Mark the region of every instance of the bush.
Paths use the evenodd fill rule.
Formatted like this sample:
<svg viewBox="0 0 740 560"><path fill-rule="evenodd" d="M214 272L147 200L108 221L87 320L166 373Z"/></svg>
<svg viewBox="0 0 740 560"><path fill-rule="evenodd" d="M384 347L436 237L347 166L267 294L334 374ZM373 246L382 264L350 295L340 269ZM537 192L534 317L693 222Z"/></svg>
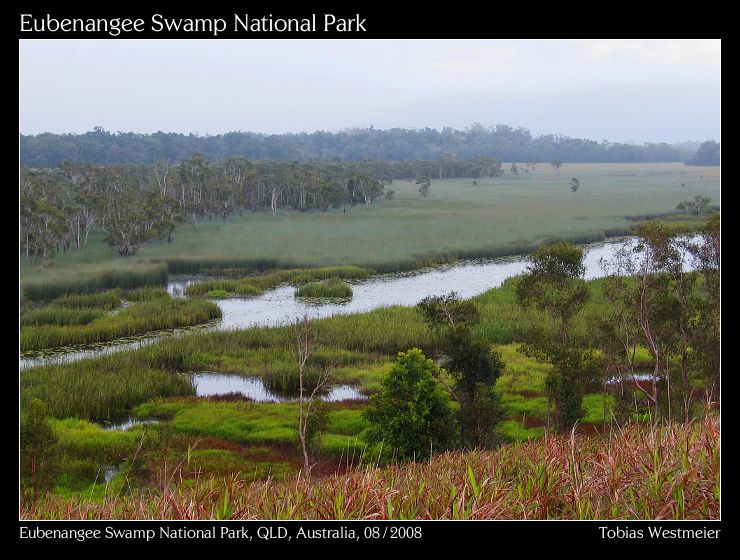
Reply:
<svg viewBox="0 0 740 560"><path fill-rule="evenodd" d="M368 436L373 440L383 442L384 454L397 460L406 460L427 457L431 454L449 449L455 441L456 424L449 396L443 390L435 378L439 370L432 360L427 359L419 348L413 348L405 352L399 353L394 366L382 382L381 392L371 398L365 417L372 424Z"/></svg>

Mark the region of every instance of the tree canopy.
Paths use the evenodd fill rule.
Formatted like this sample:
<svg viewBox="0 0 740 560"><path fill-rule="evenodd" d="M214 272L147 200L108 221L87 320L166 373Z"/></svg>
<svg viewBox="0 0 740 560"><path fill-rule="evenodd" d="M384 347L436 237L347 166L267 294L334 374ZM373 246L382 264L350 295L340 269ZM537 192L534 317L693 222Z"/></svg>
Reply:
<svg viewBox="0 0 740 560"><path fill-rule="evenodd" d="M83 134L54 134L20 135L21 164L33 167L53 167L65 161L105 164L125 163L150 164L159 161L174 163L188 158L194 153L200 153L209 161L242 156L252 160L270 159L303 161L312 160L361 161L365 159L396 161L434 160L452 167L455 161L466 161L485 158L501 161L580 162L661 162L682 161L691 156L666 143L637 145L573 138L556 134L533 135L525 128L515 128L501 124L489 127L476 123L464 130L446 127L441 130L431 128L413 129L395 128L383 130L373 128L328 132L273 134L237 131L216 135L204 135L158 132L151 134L107 131L100 127ZM714 163L696 163L708 166Z"/></svg>

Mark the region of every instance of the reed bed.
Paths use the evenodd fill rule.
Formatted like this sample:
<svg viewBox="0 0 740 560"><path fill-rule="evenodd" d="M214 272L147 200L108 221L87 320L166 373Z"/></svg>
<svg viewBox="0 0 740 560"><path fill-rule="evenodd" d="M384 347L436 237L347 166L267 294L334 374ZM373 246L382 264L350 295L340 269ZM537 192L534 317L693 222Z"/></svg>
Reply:
<svg viewBox="0 0 740 560"><path fill-rule="evenodd" d="M92 420L113 420L124 417L134 406L157 397L172 396L190 396L196 394L190 377L140 364L136 364L115 354L96 359L77 362L73 368L68 365L53 365L42 368L32 368L22 372L20 378L21 400L36 398L44 401L51 416L57 418L73 417Z"/></svg>
<svg viewBox="0 0 740 560"><path fill-rule="evenodd" d="M264 291L282 284L305 284L310 282L337 279L362 279L372 274L373 270L352 266L339 266L337 267L326 267L311 269L300 269L282 270L265 274L235 279L220 279L208 280L192 284L187 289L187 294L191 296L202 296L214 291L223 291L240 295L260 295Z"/></svg>
<svg viewBox="0 0 740 560"><path fill-rule="evenodd" d="M59 275L46 279L26 282L23 287L23 297L30 300L49 300L69 294L79 294L95 292L101 290L115 288L134 288L166 284L168 276L167 265L163 263L147 263L123 268L110 267L84 272L76 272L70 271L63 275Z"/></svg>
<svg viewBox="0 0 740 560"><path fill-rule="evenodd" d="M57 308L76 309L89 309L112 310L121 306L121 296L119 288L96 293L63 296L54 300L50 305Z"/></svg>
<svg viewBox="0 0 740 560"><path fill-rule="evenodd" d="M59 308L48 306L42 308L30 310L21 314L20 321L21 327L52 325L61 326L66 326L81 325L89 323L104 316L106 311L95 309L87 309Z"/></svg>
<svg viewBox="0 0 740 560"><path fill-rule="evenodd" d="M46 349L64 346L107 342L118 338L137 335L153 331L200 324L221 317L220 308L212 302L200 300L155 299L151 301L144 301L123 309L115 315L102 316L85 325L63 326L55 324L47 324L22 328L20 332L20 351L29 351Z"/></svg>
<svg viewBox="0 0 740 560"><path fill-rule="evenodd" d="M323 478L285 480L247 481L244 476L202 478L188 484L177 484L182 474L161 490L147 488L132 495L110 495L100 504L84 497L68 498L49 495L35 502L22 502L21 517L27 519L229 519L550 519L718 519L720 510L720 425L715 416L688 424L627 425L602 436L548 436L539 440L502 446L494 451L449 452L426 461L387 467L365 466Z"/></svg>
<svg viewBox="0 0 740 560"><path fill-rule="evenodd" d="M152 369L179 372L207 370L270 377L278 384L289 378L286 372L295 370L294 342L288 327L259 327L248 329L201 333L164 340L138 349L121 351L109 356L61 365L33 368L34 375L53 385L61 368L71 376L85 376L89 367L105 367L129 376ZM437 342L418 311L414 307L392 306L363 313L335 316L314 321L316 339L322 343L312 358L313 367L328 369L346 368L371 370L375 365L392 359L398 352L417 346L427 353L435 349ZM511 279L501 286L473 299L481 310L481 320L476 332L491 344L508 344L521 339L520 334L530 328L546 323L546 317L538 312L524 312L515 302L516 279ZM587 327L589 316L603 313L603 303L600 293L600 281L591 281L592 298L581 315L573 321L571 335L575 339L587 341L592 334ZM74 411L71 415L87 418L87 402L78 410L71 406L64 409ZM183 303L216 305L202 300L176 300ZM60 399L74 387L66 386L56 393ZM364 377L353 378L349 369L344 377L365 383ZM28 372L21 375L21 388ZM138 303L131 306L132 310L145 303ZM123 316L128 308L118 313ZM53 409L54 403L46 403Z"/></svg>
<svg viewBox="0 0 740 560"><path fill-rule="evenodd" d="M322 282L313 282L300 286L295 293L297 297L320 298L351 298L353 294L352 288L346 283L336 278L332 278Z"/></svg>
<svg viewBox="0 0 740 560"><path fill-rule="evenodd" d="M125 295L125 299L131 302L154 301L154 300L167 299L170 297L166 289L154 287L144 287L128 291Z"/></svg>

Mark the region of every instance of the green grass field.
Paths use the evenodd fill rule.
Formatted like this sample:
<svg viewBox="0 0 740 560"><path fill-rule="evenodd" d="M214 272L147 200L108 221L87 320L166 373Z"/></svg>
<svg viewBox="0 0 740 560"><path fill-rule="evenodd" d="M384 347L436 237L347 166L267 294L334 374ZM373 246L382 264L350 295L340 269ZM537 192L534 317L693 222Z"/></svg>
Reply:
<svg viewBox="0 0 740 560"><path fill-rule="evenodd" d="M274 259L297 266L364 265L389 270L395 266L409 268L417 261L444 254L448 258L525 251L546 238L557 237L588 241L608 233L625 232L635 223L627 218L672 212L678 203L699 193L710 197L714 205L720 205L719 167L690 167L682 164L565 164L557 177L549 164L539 163L534 173L477 180L476 186L471 179L433 181L428 199L420 197L416 183L398 180L389 187L395 191L394 201L378 200L369 212L361 205L319 213L281 209L275 218L268 212L232 216L224 224L219 218L193 226L179 225L171 243L157 242L143 248L133 257L121 258L102 241L103 233L92 233L86 249L64 253L44 264L21 261L21 282L49 280L67 277L71 271L142 265L154 259L210 260L215 259ZM567 185L571 177L579 178L581 186L574 194Z"/></svg>

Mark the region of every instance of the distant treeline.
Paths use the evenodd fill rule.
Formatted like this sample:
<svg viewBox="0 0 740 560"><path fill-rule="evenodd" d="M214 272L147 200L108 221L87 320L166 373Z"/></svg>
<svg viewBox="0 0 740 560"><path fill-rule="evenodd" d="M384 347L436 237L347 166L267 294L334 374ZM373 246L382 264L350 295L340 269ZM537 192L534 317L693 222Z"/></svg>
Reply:
<svg viewBox="0 0 740 560"><path fill-rule="evenodd" d="M434 129L356 129L334 133L322 131L292 134L264 134L249 132L233 132L212 136L158 132L153 134L111 133L99 127L85 134L56 134L20 135L20 164L31 167L54 167L65 161L100 164L150 164L160 161L179 162L198 152L207 160L221 160L231 157L244 157L251 160L264 159L302 161L314 160L361 161L367 159L392 161L433 160L469 160L485 158L509 162L548 162L553 161L595 163L692 161L693 154L664 143L637 145L580 139L554 134L533 136L528 129L499 125L487 128L477 123L466 130L457 130L452 128Z"/></svg>

